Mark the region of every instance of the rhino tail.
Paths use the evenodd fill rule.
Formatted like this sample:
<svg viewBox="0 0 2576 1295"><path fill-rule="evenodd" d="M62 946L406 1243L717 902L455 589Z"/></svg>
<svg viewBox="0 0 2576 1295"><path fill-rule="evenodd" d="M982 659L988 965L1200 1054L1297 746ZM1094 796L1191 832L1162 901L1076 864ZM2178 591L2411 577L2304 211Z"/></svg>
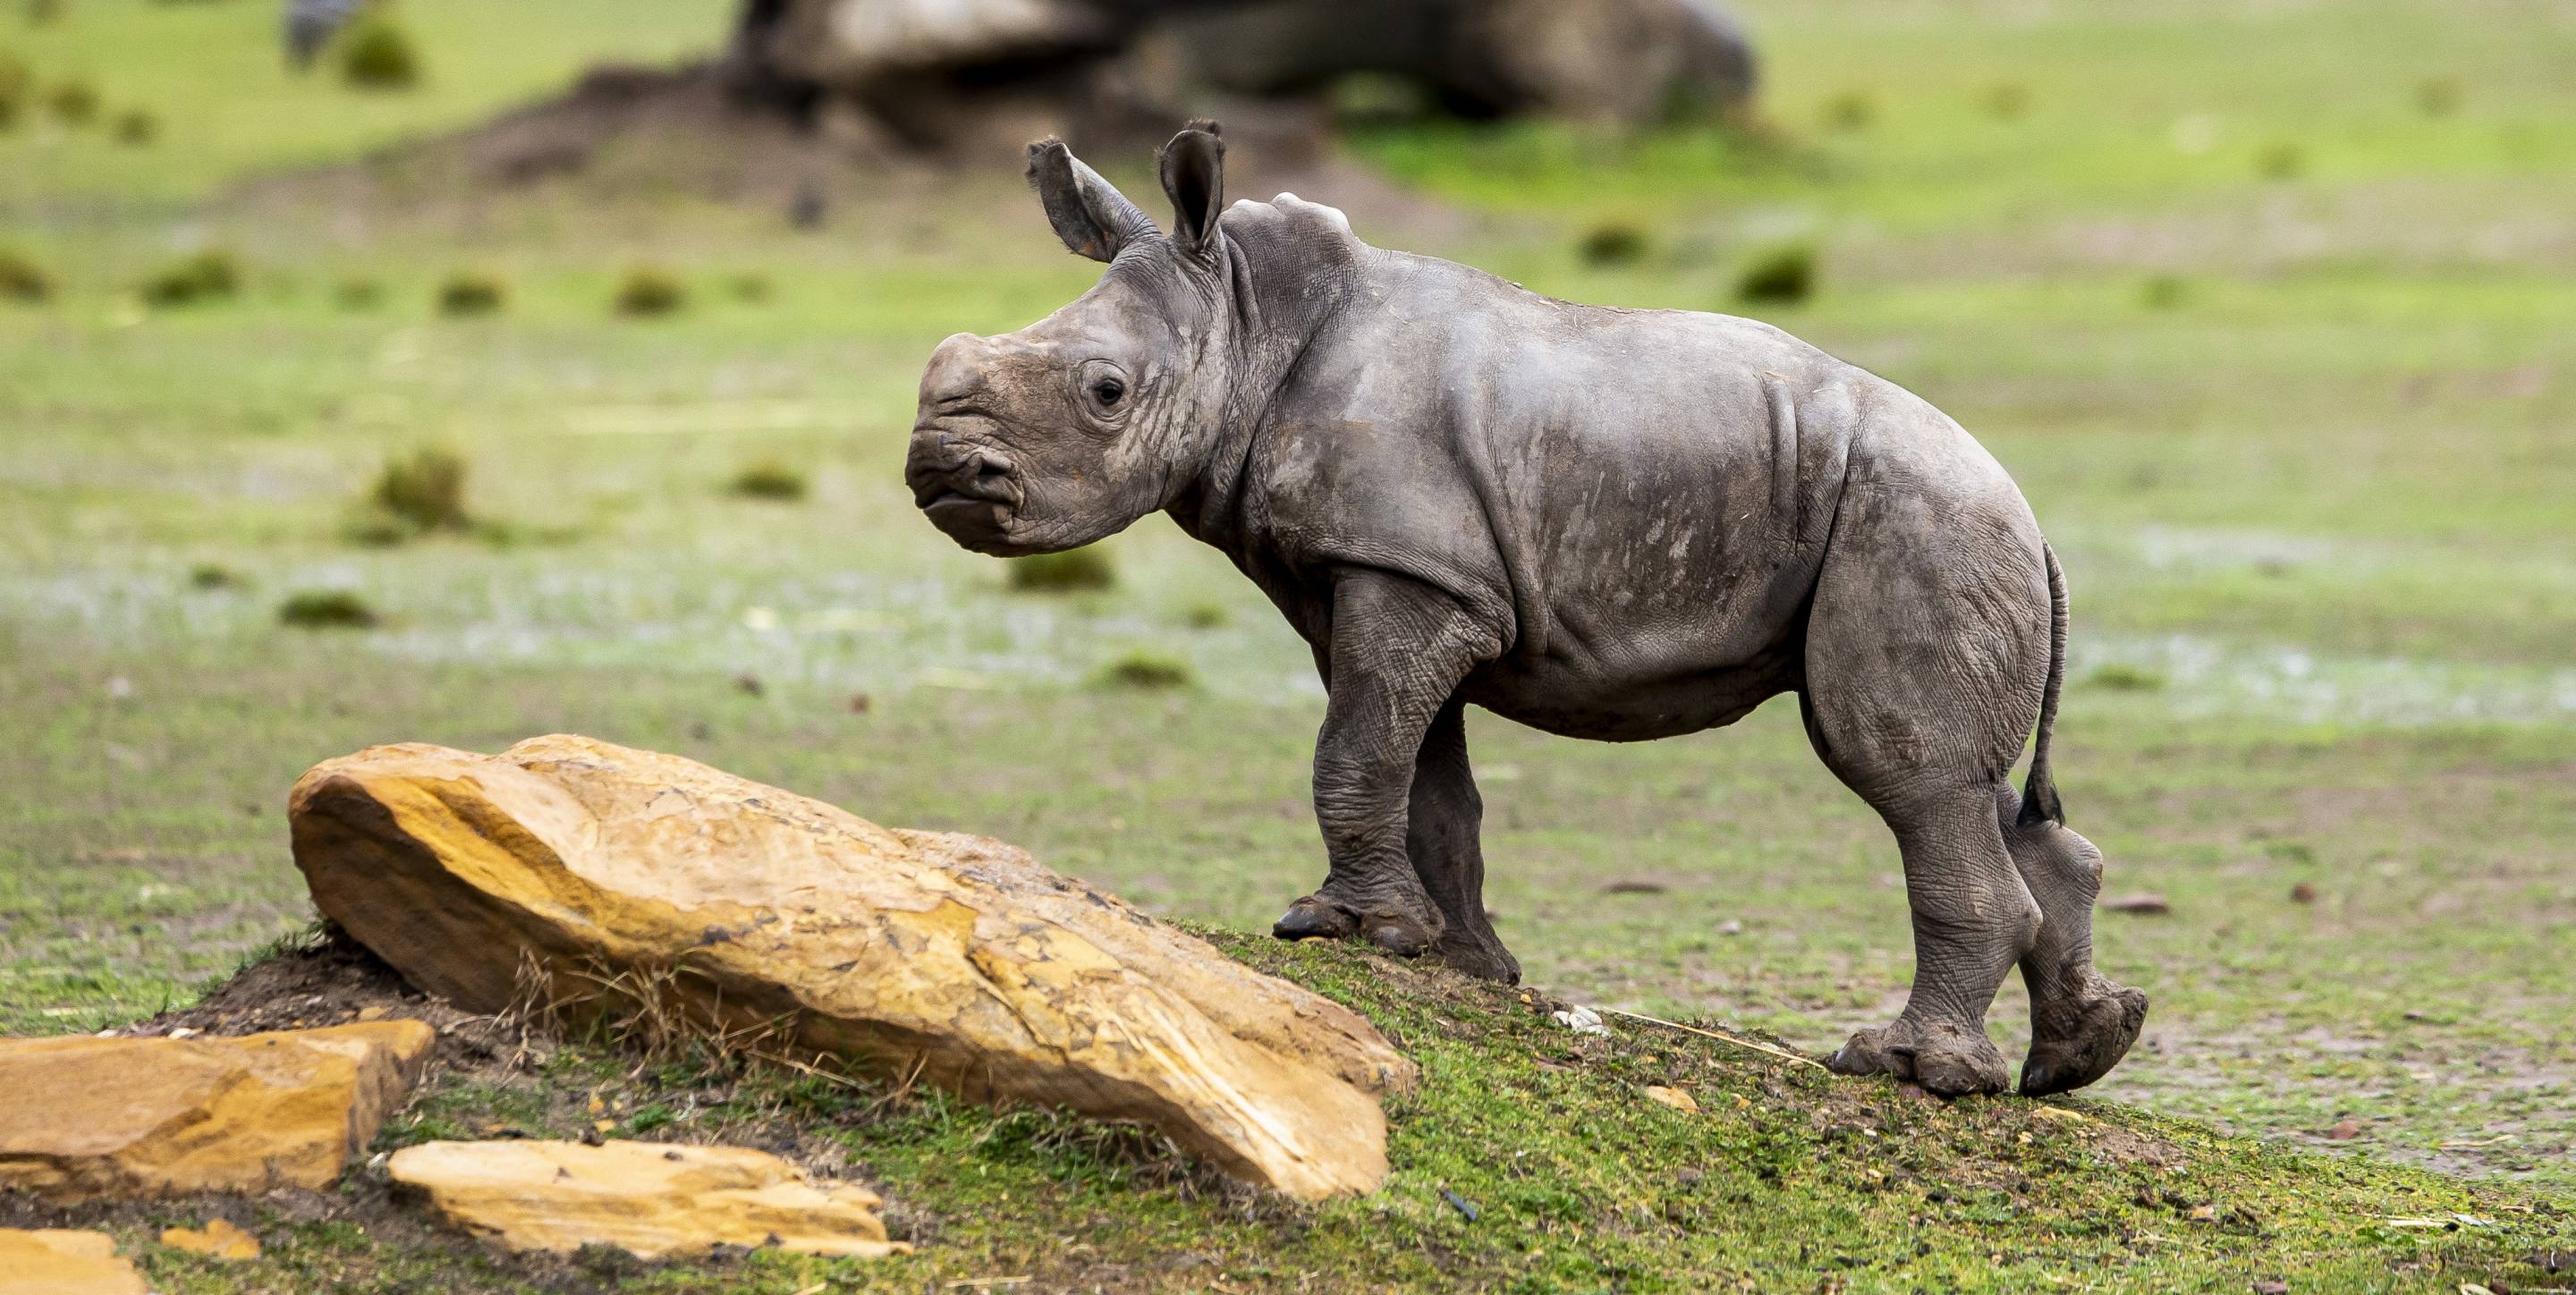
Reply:
<svg viewBox="0 0 2576 1295"><path fill-rule="evenodd" d="M2051 605L2050 657L2036 732L2033 755L2025 783L2017 823L2025 828L2044 821L2063 825L2066 817L2051 772L2050 745L2063 683L2069 623L2069 602L2062 570L2053 550L2043 540L2043 554Z"/></svg>

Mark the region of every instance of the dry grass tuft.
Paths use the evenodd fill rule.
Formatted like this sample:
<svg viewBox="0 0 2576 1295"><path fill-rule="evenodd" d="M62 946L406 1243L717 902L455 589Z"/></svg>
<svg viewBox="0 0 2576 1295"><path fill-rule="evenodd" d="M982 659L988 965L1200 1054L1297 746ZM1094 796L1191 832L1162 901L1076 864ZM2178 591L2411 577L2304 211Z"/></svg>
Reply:
<svg viewBox="0 0 2576 1295"><path fill-rule="evenodd" d="M1117 581L1115 566L1106 549L1093 545L1059 552L1033 555L1009 560L1009 587L1016 591L1040 593L1062 593L1103 590L1113 587Z"/></svg>
<svg viewBox="0 0 2576 1295"><path fill-rule="evenodd" d="M765 460L745 467L727 483L727 493L745 499L790 503L804 500L810 492L810 479L804 470L773 460Z"/></svg>
<svg viewBox="0 0 2576 1295"><path fill-rule="evenodd" d="M1801 244L1776 248L1758 257L1747 266L1737 281L1737 296L1747 303L1792 305L1804 302L1812 295L1816 280L1816 253L1812 247Z"/></svg>

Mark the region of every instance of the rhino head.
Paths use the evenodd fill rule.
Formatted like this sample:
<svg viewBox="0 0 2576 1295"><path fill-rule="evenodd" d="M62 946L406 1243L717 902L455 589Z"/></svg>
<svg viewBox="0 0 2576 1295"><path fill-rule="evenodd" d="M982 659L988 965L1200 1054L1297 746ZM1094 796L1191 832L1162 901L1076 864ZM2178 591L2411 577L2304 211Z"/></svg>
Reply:
<svg viewBox="0 0 2576 1295"><path fill-rule="evenodd" d="M934 525L966 548L1003 557L1057 551L1094 542L1169 504L1189 483L1227 419L1234 294L1221 216L1223 147L1214 122L1194 122L1160 150L1161 181L1175 212L1169 235L1055 138L1030 146L1028 175L1056 232L1071 251L1109 265L1100 281L1075 301L1019 332L990 337L959 333L938 346L924 372L905 473L918 505Z"/></svg>

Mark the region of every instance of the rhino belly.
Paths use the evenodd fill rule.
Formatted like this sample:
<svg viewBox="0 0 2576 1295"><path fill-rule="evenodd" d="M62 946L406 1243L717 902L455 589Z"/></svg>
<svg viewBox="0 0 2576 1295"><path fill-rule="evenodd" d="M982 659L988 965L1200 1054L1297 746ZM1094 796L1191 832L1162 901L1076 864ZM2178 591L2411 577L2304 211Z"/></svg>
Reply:
<svg viewBox="0 0 2576 1295"><path fill-rule="evenodd" d="M1773 696L1797 688L1803 679L1801 643L1792 633L1781 636L1748 655L1726 661L1688 660L1688 654L1664 654L1647 651L1554 653L1532 660L1510 655L1472 674L1464 687L1468 700L1507 718L1554 734L1602 741L1640 741L1680 735L1731 724Z"/></svg>

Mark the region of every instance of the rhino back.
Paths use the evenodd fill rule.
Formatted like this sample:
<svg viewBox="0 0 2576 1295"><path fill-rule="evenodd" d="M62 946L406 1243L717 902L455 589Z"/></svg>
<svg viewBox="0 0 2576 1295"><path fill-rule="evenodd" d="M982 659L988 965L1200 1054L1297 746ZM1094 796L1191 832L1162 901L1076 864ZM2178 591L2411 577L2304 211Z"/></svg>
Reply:
<svg viewBox="0 0 2576 1295"><path fill-rule="evenodd" d="M1493 618L1508 650L1469 680L1469 695L1493 709L1557 731L1607 737L1652 737L1725 723L1796 681L1798 624L1814 582L1864 411L1919 400L1768 325L1722 315L1583 307L1530 293L1479 271L1430 258L1372 251L1361 259L1359 287L1275 404L1256 470L1285 568L1354 563L1406 572Z"/></svg>

